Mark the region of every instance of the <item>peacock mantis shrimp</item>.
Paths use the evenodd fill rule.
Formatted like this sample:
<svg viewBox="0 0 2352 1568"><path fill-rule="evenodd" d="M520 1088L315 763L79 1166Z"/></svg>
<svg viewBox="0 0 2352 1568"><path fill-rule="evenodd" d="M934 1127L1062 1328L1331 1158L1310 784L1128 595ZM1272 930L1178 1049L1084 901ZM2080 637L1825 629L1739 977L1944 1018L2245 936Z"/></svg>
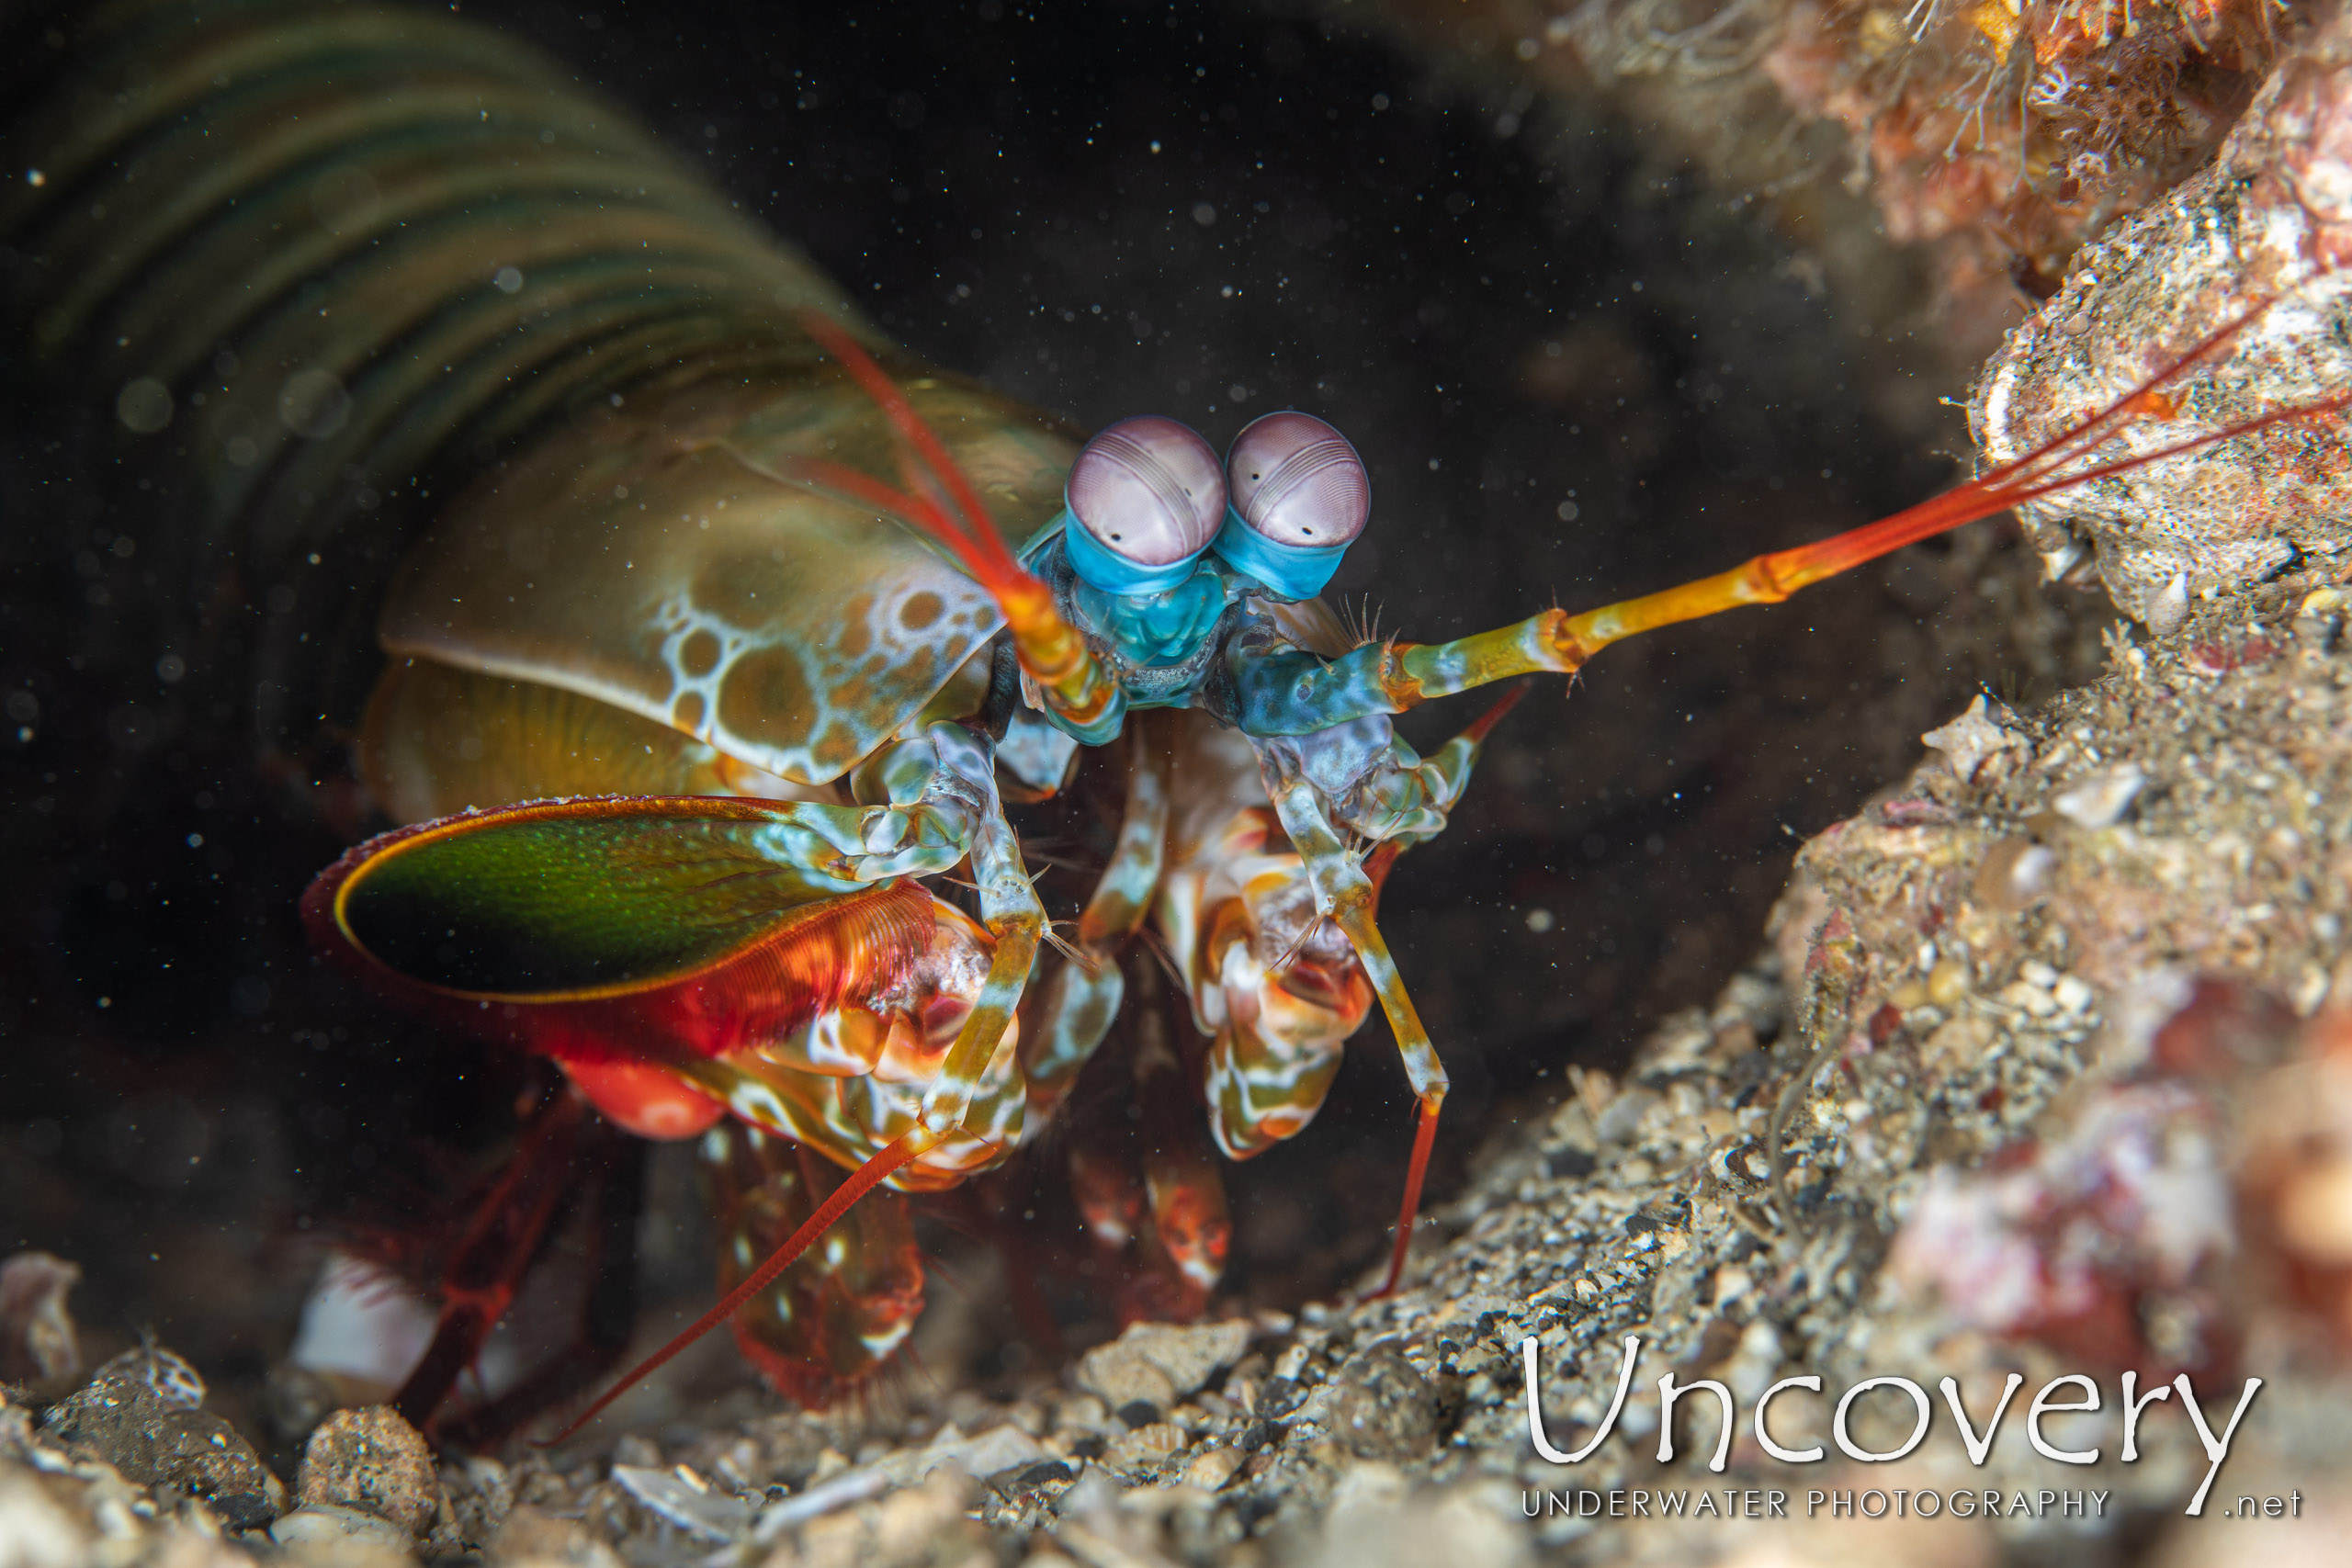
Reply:
<svg viewBox="0 0 2352 1568"><path fill-rule="evenodd" d="M514 47L446 18L389 10L123 0L87 19L80 79L119 88L36 101L9 133L15 164L42 173L0 197L0 234L17 253L10 351L51 383L112 400L141 461L176 479L193 511L167 569L257 589L266 612L232 627L277 732L306 712L351 716L361 778L398 830L355 848L312 885L302 913L320 947L370 986L452 1028L549 1057L564 1073L445 1266L439 1325L397 1403L431 1426L566 1207L593 1200L623 1266L633 1170L613 1134L698 1141L727 1235L721 1301L679 1343L725 1320L773 1382L807 1401L837 1397L897 1350L921 1307L922 1272L901 1201L1001 1165L1052 1122L1126 999L1123 954L1148 922L1165 945L1204 1044L1165 1099L1201 1101L1216 1145L1243 1158L1307 1127L1346 1042L1377 1003L1404 1057L1417 1114L1385 1290L1402 1279L1448 1076L1377 923L1379 886L1397 854L1442 831L1509 696L1426 758L1390 722L1420 703L1581 665L1636 633L1787 595L1915 541L2110 470L2101 447L2223 345L2223 332L2016 462L1885 521L1646 597L1430 644L1347 637L1316 596L1372 513L1363 465L1338 431L1294 412L1250 424L1224 457L1175 422L1143 415L1079 443L1054 421L890 348L802 258L745 222L636 128ZM1058 961L1007 805L1059 789L1080 747L1123 752L1126 786L1115 850ZM1213 1164L1180 1142L1145 1177L1156 1242L1198 1303L1220 1269L1226 1235ZM441 1429L482 1436L577 1391L618 1356L627 1293L600 1286L581 1354ZM1073 1182L1101 1228L1127 1223L1080 1162Z"/></svg>
<svg viewBox="0 0 2352 1568"><path fill-rule="evenodd" d="M1127 801L1117 849L1023 1045L1016 1010L1045 923L996 797L987 730L940 724L894 744L870 803L856 807L630 797L534 804L442 819L360 846L314 885L304 909L320 941L417 1006L502 1010L510 1021L487 1030L556 1058L598 1110L645 1135L707 1133L727 1118L830 1155L851 1173L790 1232L703 1317L579 1417L767 1292L878 1185L930 1190L1001 1162L1046 1117L1102 1039L1124 989L1114 955L1154 899L1208 1044L1199 1089L1222 1152L1245 1158L1311 1122L1345 1040L1380 1002L1417 1094L1416 1131L1384 1294L1401 1280L1447 1077L1374 919L1379 880L1398 852L1440 832L1506 699L1426 761L1385 721L1420 702L1536 673L1571 674L1608 644L1664 625L1767 603L1910 543L2144 458L2097 462L2096 452L2131 420L2172 417L2165 390L2224 345L2233 327L2018 462L1882 522L1660 592L1576 615L1555 609L1493 632L1434 646L1370 639L1328 657L1283 610L1309 600L1369 517L1363 467L1339 433L1305 413L1275 413L1244 429L1225 466L1193 432L1152 415L1119 422L1088 442L1071 466L1063 513L1015 560L974 488L886 373L838 325L810 314L801 324L873 400L899 438L902 489L821 457L783 457L770 476L933 540L997 600L1023 704L999 724L1009 747L1066 759L1038 721L1081 745L1132 739ZM1162 762L1144 720L1152 708L1198 711L1250 746L1260 787L1230 795L1220 846L1167 864L1169 803L1208 754L1172 741ZM1183 1273L1211 1284L1223 1258L1212 1172L1155 1190L1162 1243ZM856 1335L820 1337L838 1363L847 1338L878 1359L904 1337L910 1292L903 1269L880 1292L823 1298L834 1319L882 1308ZM968 860L978 874L984 926L934 900L929 928L904 888ZM558 933L594 949L648 906L665 919L656 954L561 952ZM1233 913L1259 930L1222 943L1204 895L1219 882L1253 887ZM673 956L672 931L711 916L723 925L717 955ZM2317 410L2288 410L2165 448L2169 456ZM835 1249L832 1269L871 1260L856 1247ZM1273 964L1260 961L1270 930L1287 939ZM458 942L423 955L435 926ZM1262 853L1277 827L1290 852Z"/></svg>

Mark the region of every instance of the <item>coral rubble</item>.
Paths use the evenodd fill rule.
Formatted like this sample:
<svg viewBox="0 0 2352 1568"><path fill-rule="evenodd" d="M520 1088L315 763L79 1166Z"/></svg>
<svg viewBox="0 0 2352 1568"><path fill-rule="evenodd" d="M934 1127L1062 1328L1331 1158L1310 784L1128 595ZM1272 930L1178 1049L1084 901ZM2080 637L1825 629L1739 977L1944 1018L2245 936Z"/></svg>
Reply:
<svg viewBox="0 0 2352 1568"><path fill-rule="evenodd" d="M2136 420L2102 458L2151 452L2274 412L2321 403L2352 387L2352 28L2340 22L2320 31L2273 76L2213 165L2083 252L2058 295L2010 335L1988 366L1971 405L1972 423L1989 459L2006 461L2241 321L2245 326L2188 380L2166 390L2160 416ZM2284 421L2174 459L2108 477L2020 509L2053 577L2091 562L2119 607L2162 632L2179 625L2191 603L2269 578L2316 587L2352 570L2352 469L2341 409L2319 419Z"/></svg>

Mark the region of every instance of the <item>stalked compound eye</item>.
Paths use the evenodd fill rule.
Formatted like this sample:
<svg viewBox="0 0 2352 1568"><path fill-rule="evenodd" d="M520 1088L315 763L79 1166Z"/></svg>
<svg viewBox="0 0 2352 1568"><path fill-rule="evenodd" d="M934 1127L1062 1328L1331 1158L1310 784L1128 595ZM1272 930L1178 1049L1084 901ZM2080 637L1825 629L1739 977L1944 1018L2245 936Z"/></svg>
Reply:
<svg viewBox="0 0 2352 1568"><path fill-rule="evenodd" d="M1345 546L1361 534L1369 516L1369 486L1365 468L1352 446L1329 423L1303 412L1283 412L1265 415L1246 427L1233 446L1227 468L1232 505L1249 527L1278 543L1308 547Z"/></svg>
<svg viewBox="0 0 2352 1568"><path fill-rule="evenodd" d="M1117 422L1096 434L1083 447L1070 470L1065 492L1070 520L1065 530L1068 557L1080 576L1104 592L1131 595L1159 592L1178 585L1192 574L1193 564L1215 537L1227 505L1225 480L1212 447L1196 433L1176 421L1158 416L1139 416Z"/></svg>
<svg viewBox="0 0 2352 1568"><path fill-rule="evenodd" d="M1216 547L1228 563L1288 598L1310 598L1327 583L1346 547L1363 532L1369 516L1369 481L1363 463L1351 444L1327 423L1303 412L1283 412L1263 416L1244 429L1228 454L1227 467L1231 502Z"/></svg>

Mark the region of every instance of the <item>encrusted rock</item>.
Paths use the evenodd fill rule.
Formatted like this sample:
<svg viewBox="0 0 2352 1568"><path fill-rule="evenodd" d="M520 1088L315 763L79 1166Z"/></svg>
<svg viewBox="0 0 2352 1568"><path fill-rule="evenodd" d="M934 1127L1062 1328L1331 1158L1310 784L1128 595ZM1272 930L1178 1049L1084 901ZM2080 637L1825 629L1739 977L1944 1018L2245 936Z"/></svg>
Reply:
<svg viewBox="0 0 2352 1568"><path fill-rule="evenodd" d="M1251 1328L1246 1321L1232 1321L1190 1325L1141 1323L1131 1325L1117 1339L1086 1353L1077 1370L1078 1382L1116 1412L1141 1402L1156 1414L1167 1412L1177 1401L1199 1390L1217 1370L1238 1360L1248 1343Z"/></svg>
<svg viewBox="0 0 2352 1568"><path fill-rule="evenodd" d="M1909 1290L1932 1292L1946 1322L2002 1335L2029 1335L2066 1347L2088 1366L2203 1363L2201 1298L2188 1288L2234 1249L2230 1193L2202 1100L2184 1085L2155 1082L2098 1089L2069 1106L2064 1123L2030 1147L2016 1150L2005 1168L1963 1177L1943 1167L1932 1172L1889 1257L1888 1276ZM2149 1347L2117 1324L2163 1323L2167 1343Z"/></svg>
<svg viewBox="0 0 2352 1568"><path fill-rule="evenodd" d="M335 1411L312 1432L305 1450L297 1480L297 1495L304 1506L332 1506L356 1510L389 1521L417 1540L454 1528L449 1502L428 1448L420 1434L388 1405Z"/></svg>
<svg viewBox="0 0 2352 1568"><path fill-rule="evenodd" d="M2099 462L2148 454L2277 410L2313 404L2352 385L2352 23L2341 18L2321 29L2272 76L2211 167L2081 252L2061 291L2011 334L1982 377L1969 415L1988 459L2018 457L2190 353L2216 333L2273 301L2223 352L2168 389L2150 417L2132 420L2098 454ZM2192 603L2286 574L2326 582L2352 565L2352 464L2345 460L2341 412L2316 423L2283 423L2175 458L2112 475L2018 508L2053 578L2076 570L2088 549L2116 605L2162 633L2181 624Z"/></svg>
<svg viewBox="0 0 2352 1568"><path fill-rule="evenodd" d="M205 1501L231 1526L243 1529L268 1522L286 1508L285 1488L242 1435L225 1420L187 1399L194 1374L177 1356L153 1347L117 1357L101 1367L87 1384L50 1407L41 1417L43 1433L77 1451L106 1461L135 1484L169 1487ZM195 1382L195 1397L202 1398L202 1384Z"/></svg>

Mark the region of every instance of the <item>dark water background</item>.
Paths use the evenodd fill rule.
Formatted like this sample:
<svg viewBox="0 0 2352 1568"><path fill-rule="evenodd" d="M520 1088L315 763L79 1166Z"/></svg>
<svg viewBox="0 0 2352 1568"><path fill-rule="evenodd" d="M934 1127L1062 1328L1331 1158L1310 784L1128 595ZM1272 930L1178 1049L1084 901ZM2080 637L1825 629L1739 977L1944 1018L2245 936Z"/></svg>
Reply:
<svg viewBox="0 0 2352 1568"><path fill-rule="evenodd" d="M1348 431L1372 465L1374 519L1333 588L1408 637L1435 638L1658 587L1892 511L1944 481L1965 435L1936 398L1960 392L1934 343L1862 338L1758 206L1706 186L1601 102L1488 102L1474 82L1439 83L1374 33L1300 12L1235 6L570 6L493 0L464 14L526 37L632 107L744 205L806 247L890 332L923 354L1090 426L1139 412L1176 415L1221 443L1260 412L1302 405ZM119 605L135 598L141 491L66 462L56 410L17 408L0 447L0 1250L39 1245L85 1266L78 1307L96 1337L144 1323L232 1380L283 1352L317 1237L360 1217L418 1213L508 1126L522 1067L384 1014L310 965L291 914L300 886L368 821L348 795L259 771L235 711L200 705ZM2026 691L2052 675L2048 611L2020 615L2017 550L1996 530L1759 610L1607 653L1569 694L1541 690L1500 730L1451 832L1399 866L1382 919L1458 1087L1441 1144L1438 1196L1483 1141L1539 1112L1570 1063L1613 1066L1665 1008L1699 1003L1754 948L1795 845L1898 774L1979 681ZM1238 1228L1231 1288L1275 1303L1336 1289L1380 1249L1408 1143L1409 1097L1377 1019L1359 1037L1321 1122L1231 1177ZM657 1289L707 1290L689 1218L651 1238ZM1431 742L1475 709L1408 723Z"/></svg>

